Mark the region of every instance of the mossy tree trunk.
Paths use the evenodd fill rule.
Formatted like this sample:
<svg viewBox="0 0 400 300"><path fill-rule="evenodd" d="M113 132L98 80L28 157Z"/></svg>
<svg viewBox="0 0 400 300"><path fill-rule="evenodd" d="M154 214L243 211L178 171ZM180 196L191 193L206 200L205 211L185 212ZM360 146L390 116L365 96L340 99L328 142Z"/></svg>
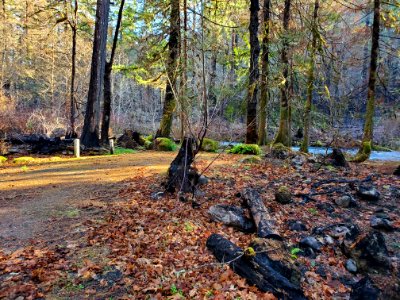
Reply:
<svg viewBox="0 0 400 300"><path fill-rule="evenodd" d="M249 79L249 83L247 101L247 117L246 140L246 144L252 144L257 143L258 138L257 137L258 134L257 129L257 102L258 90L259 70L258 63L260 51L260 47L258 37L259 17L258 19L259 5L259 0L251 0L250 7L250 23L249 27L250 39L250 60Z"/></svg>
<svg viewBox="0 0 400 300"><path fill-rule="evenodd" d="M377 71L377 66L379 46L380 22L380 0L374 0L374 18L372 32L372 38L371 57L369 73L369 78L367 99L367 103L365 119L363 138L362 143L358 152L356 156L355 160L360 162L368 159L370 155L372 147L373 137L373 121L375 106L375 95Z"/></svg>
<svg viewBox="0 0 400 300"><path fill-rule="evenodd" d="M285 0L285 4L283 18L283 24L284 32L282 49L281 56L281 60L283 71L283 81L280 88L281 93L280 108L280 119L278 132L274 140L274 144L281 143L286 146L290 146L291 142L290 135L290 120L291 118L290 113L291 113L288 94L289 84L289 60L288 56L289 44L289 40L288 36L289 32L289 26L290 14L291 0Z"/></svg>
<svg viewBox="0 0 400 300"><path fill-rule="evenodd" d="M110 59L106 64L104 76L104 89L103 94L104 92L103 112L101 132L101 141L103 145L108 145L111 111L112 94L111 79L112 68L118 41L118 37L122 19L122 15L125 2L125 0L122 0L120 6L118 14L117 22L113 39L113 43L111 52Z"/></svg>
<svg viewBox="0 0 400 300"><path fill-rule="evenodd" d="M269 36L270 30L270 20L271 0L264 0L263 11L263 24L264 28L262 44L262 54L261 58L262 64L262 70L260 86L261 91L260 102L260 118L258 134L258 145L265 145L267 141L267 124L268 120L267 109L269 93L268 85L269 63L269 44L270 40Z"/></svg>
<svg viewBox="0 0 400 300"><path fill-rule="evenodd" d="M300 149L303 152L308 153L309 139L309 135L311 120L311 110L313 97L315 74L314 76L315 62L316 52L317 48L318 28L318 18L319 0L315 0L314 7L313 19L312 24L312 42L310 52L310 56L308 72L307 87L307 96L305 104L304 119L304 134L302 143Z"/></svg>
<svg viewBox="0 0 400 300"><path fill-rule="evenodd" d="M178 70L177 71L178 66L180 42L180 0L171 0L170 23L170 35L168 44L169 52L169 57L167 63L167 75L168 77L166 87L166 91L162 117L159 128L156 135L158 137L170 137L173 119L173 114L175 110L176 106L176 86Z"/></svg>

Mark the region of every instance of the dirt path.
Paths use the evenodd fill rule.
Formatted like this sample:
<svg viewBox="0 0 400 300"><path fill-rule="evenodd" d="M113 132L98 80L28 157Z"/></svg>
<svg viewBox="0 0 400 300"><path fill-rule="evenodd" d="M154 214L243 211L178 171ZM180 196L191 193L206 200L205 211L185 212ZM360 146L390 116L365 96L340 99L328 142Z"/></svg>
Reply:
<svg viewBox="0 0 400 300"><path fill-rule="evenodd" d="M148 152L115 156L89 157L78 159L66 159L56 162L36 162L25 167L10 164L0 168L0 249L12 251L19 247L42 242L49 244L67 240L73 235L80 234L80 224L91 218L100 218L108 205L120 200L119 192L130 179L139 173L148 176L165 171L175 154Z"/></svg>

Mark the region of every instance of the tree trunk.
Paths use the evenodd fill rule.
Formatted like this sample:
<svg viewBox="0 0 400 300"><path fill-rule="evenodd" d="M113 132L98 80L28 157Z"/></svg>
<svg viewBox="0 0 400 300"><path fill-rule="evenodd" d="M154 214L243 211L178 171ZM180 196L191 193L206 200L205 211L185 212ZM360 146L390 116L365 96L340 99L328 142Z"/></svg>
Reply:
<svg viewBox="0 0 400 300"><path fill-rule="evenodd" d="M290 107L288 94L289 84L289 60L288 56L289 44L289 40L287 35L289 34L289 28L290 12L291 0L285 0L285 5L283 17L283 24L284 32L282 50L281 57L281 61L283 69L283 80L280 88L281 92L280 115L280 120L278 132L274 140L274 144L281 143L286 146L291 146L290 137Z"/></svg>
<svg viewBox="0 0 400 300"><path fill-rule="evenodd" d="M86 107L85 117L81 140L82 145L89 147L100 147L99 138L99 119L98 115L100 103L101 93L103 85L106 53L106 42L108 25L109 7L109 0L97 0L96 16L96 20L94 38L92 59L88 99Z"/></svg>
<svg viewBox="0 0 400 300"><path fill-rule="evenodd" d="M318 18L319 0L315 0L314 6L314 10L312 28L312 43L310 53L309 67L308 71L307 88L307 97L305 105L304 120L304 131L303 140L300 149L303 152L308 153L309 139L309 135L311 119L311 109L313 96L314 86L314 80L315 80L314 76L315 60L317 44L318 32Z"/></svg>
<svg viewBox="0 0 400 300"><path fill-rule="evenodd" d="M367 104L362 144L356 156L356 161L364 161L368 159L370 155L372 149L373 135L373 121L375 106L375 95L377 71L377 66L379 46L380 22L380 0L374 0L374 16L372 34L371 60L370 64L369 79L368 87Z"/></svg>
<svg viewBox="0 0 400 300"><path fill-rule="evenodd" d="M184 18L183 31L182 42L181 61L182 67L181 71L180 92L180 121L181 125L180 132L180 139L183 140L185 135L187 119L187 110L186 106L187 97L186 99L187 79L187 69L188 55L187 32L188 28L187 9L187 0L183 0L183 14Z"/></svg>
<svg viewBox="0 0 400 300"><path fill-rule="evenodd" d="M264 0L263 11L263 18L264 16L263 24L264 28L262 44L262 58L261 56L262 64L262 70L260 86L261 90L260 105L260 119L258 135L258 145L265 145L267 141L267 108L269 93L268 85L269 63L269 42L270 24L270 20L271 0Z"/></svg>
<svg viewBox="0 0 400 300"><path fill-rule="evenodd" d="M173 119L173 115L176 105L176 87L177 75L178 71L177 69L179 56L180 30L180 0L171 0L170 25L170 35L168 44L169 52L169 58L167 64L167 77L166 91L162 117L159 128L156 135L158 137L170 137Z"/></svg>
<svg viewBox="0 0 400 300"><path fill-rule="evenodd" d="M250 23L249 27L250 39L250 58L249 81L247 101L247 117L246 140L246 144L252 144L257 143L258 138L257 137L257 104L258 88L259 70L258 63L260 51L258 36L258 32L259 20L258 16L259 8L259 0L251 0L250 9Z"/></svg>
<svg viewBox="0 0 400 300"><path fill-rule="evenodd" d="M251 213L257 228L257 235L262 238L266 238L281 239L280 235L277 232L273 227L274 227L272 219L269 215L267 208L266 208L260 195L256 190L250 188L243 191L242 196L246 203L250 208Z"/></svg>
<svg viewBox="0 0 400 300"><path fill-rule="evenodd" d="M125 0L122 0L120 6L118 14L117 22L113 39L113 43L110 57L110 61L106 62L104 77L104 93L103 112L101 132L101 141L103 145L108 145L111 111L112 94L111 77L113 63L117 46L119 32L121 24L122 19L122 15L125 2Z"/></svg>

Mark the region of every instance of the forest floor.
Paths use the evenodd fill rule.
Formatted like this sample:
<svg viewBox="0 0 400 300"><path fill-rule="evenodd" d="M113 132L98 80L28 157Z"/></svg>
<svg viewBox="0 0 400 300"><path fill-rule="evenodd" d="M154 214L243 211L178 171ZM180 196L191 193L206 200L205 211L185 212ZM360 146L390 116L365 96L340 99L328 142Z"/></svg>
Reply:
<svg viewBox="0 0 400 300"><path fill-rule="evenodd" d="M182 202L174 196L166 196L157 200L152 199L151 194L161 190L167 168L177 153L140 152L134 154L115 156L87 157L80 159L63 159L54 162L39 159L26 167L7 164L0 166L0 298L13 299L122 299L275 299L271 294L263 293L250 286L225 265L219 264L205 246L207 238L211 233L219 233L241 247L247 246L256 235L243 233L210 221L207 210L212 205L225 203L239 205L240 199L235 196L244 188L250 186L260 190L283 238L288 242L288 252L281 255L290 257L290 247L295 247L302 236L310 234L313 227L353 221L365 232L369 231L369 219L379 208L389 215L395 227L400 228L399 198L400 180L391 175L398 163L372 163L353 165L348 169L323 168L315 171L309 165L294 169L288 161L263 160L260 164L247 164L238 162L243 156L222 154L204 174L211 180L204 188L205 195L196 201L201 204L199 208L193 208L190 201ZM362 278L363 274L350 274L344 267L346 259L337 245L324 245L322 252L313 258L305 257L293 258L293 263L305 269L302 287L307 297L314 299L347 299L351 290L348 283ZM326 179L339 178L363 178L375 173L374 183L383 197L377 204L360 201L356 208L342 208L336 206L330 195L316 196L317 201L305 202L295 197L291 204L283 205L274 201L274 191L284 183L294 194L309 192L313 183ZM370 274L376 284L390 296L399 288L398 270L391 272ZM383 232L392 261L400 260L400 233L396 230L392 232ZM217 155L201 153L195 162L199 170L205 169ZM292 219L299 220L308 228L306 233L291 231L286 223Z"/></svg>

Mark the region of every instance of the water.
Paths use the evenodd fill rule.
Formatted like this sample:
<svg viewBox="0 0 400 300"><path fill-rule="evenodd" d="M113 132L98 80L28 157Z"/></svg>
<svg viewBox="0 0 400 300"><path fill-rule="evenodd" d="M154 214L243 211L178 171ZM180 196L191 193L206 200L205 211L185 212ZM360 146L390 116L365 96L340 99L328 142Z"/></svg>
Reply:
<svg viewBox="0 0 400 300"><path fill-rule="evenodd" d="M372 151L371 155L370 156L370 160L389 161L400 161L400 151L392 151L388 152L384 151ZM316 155L325 155L326 153L330 154L333 150L331 148L317 147L309 147L309 153ZM234 146L241 143L235 142L231 142L223 141L225 142L220 142L220 146L223 147L230 145ZM355 155L357 153L358 149L352 148L354 149L343 149L341 150L351 155ZM293 147L291 148L295 151L299 151L299 147Z"/></svg>
<svg viewBox="0 0 400 300"><path fill-rule="evenodd" d="M380 151L372 151L371 155L370 156L370 160L392 161L400 161L400 151L392 151L388 152ZM318 155L320 154L325 155L327 152L328 154L332 152L332 148L316 147L309 147L309 153ZM355 155L357 153L358 149L343 149L341 150L351 155ZM293 150L298 151L299 151L299 147L292 147Z"/></svg>

